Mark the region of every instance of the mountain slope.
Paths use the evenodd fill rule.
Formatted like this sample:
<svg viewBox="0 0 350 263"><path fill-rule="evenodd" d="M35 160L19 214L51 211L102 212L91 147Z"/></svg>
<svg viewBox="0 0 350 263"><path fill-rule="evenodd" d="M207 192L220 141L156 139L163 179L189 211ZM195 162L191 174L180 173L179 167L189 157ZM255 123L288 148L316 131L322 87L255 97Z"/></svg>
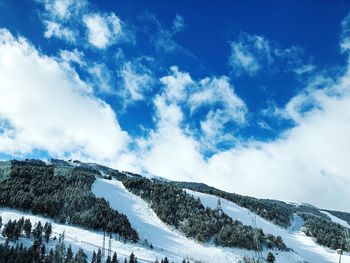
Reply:
<svg viewBox="0 0 350 263"><path fill-rule="evenodd" d="M338 257L333 250L331 251L315 243L312 238L308 237L300 231L303 224L303 220L300 216L295 215L292 225L287 229L277 226L247 209L239 206L225 199L221 199L221 205L223 212L233 218L239 220L245 224L250 225L252 224L252 217L256 217L256 222L258 227L263 229L267 233L281 236L288 247L292 249L304 259L308 262L337 262ZM215 209L217 206L218 197L211 195L198 192L186 189L186 191L196 197L201 198L200 199L204 205ZM343 256L343 262L350 262L350 256Z"/></svg>
<svg viewBox="0 0 350 263"><path fill-rule="evenodd" d="M52 160L46 163L36 160L0 162L0 215L5 221L11 218L30 217L34 220L51 221L56 234L65 230L68 243L72 244L75 249L82 247L90 258L92 251L102 247L103 229L109 230L114 225L112 244L112 250L126 257L133 251L141 262L152 262L166 257L175 262L181 262L185 258L192 262L197 261L212 263L239 262L244 256L255 257L253 240L241 238L252 232L252 217L256 217L257 227L262 229L259 238L264 245L264 257L269 251L273 252L278 262L317 262L322 263L337 262L338 258L335 251L321 246L314 241L324 242L324 235L334 237L333 229L340 231L349 225L334 214L309 205L291 204L284 201L260 199L224 192L203 184L173 182L159 178L146 179L139 175L120 171L100 165L75 161L71 162ZM217 233L222 240L233 237L220 234L227 224L234 224L229 232L248 242L245 247L249 249L217 246ZM281 236L284 242L292 251L281 251L273 249L276 238L270 235ZM217 209L218 196L221 196L223 215L219 216ZM305 226L311 227L305 232L318 238L316 240L300 232ZM196 237L200 234L187 231L204 231L196 241L190 237ZM350 263L349 255L343 255L343 262ZM56 205L57 210L49 210L52 200ZM133 232L137 234L137 239L126 237ZM336 248L342 239L338 236L334 243ZM9 210L7 208L25 209L27 211ZM221 231L205 233L213 228ZM20 242L29 243L22 237ZM347 213L341 213L342 217L347 217ZM185 224L195 224L195 228ZM324 224L318 229L316 224ZM322 231L316 234L314 229ZM82 227L88 228L96 230L81 229ZM227 222L221 227L221 222Z"/></svg>
<svg viewBox="0 0 350 263"><path fill-rule="evenodd" d="M161 221L148 205L145 201L129 192L120 181L112 180L97 179L93 186L93 191L96 196L106 198L112 207L127 215L131 223L135 228L143 239L147 239L149 243L153 245L154 248L162 251L172 259L178 262L185 258L200 260L204 262L231 262L233 258L240 258L240 255L235 255L234 250L225 249L211 245L203 245L187 238L183 235L174 229L172 229Z"/></svg>

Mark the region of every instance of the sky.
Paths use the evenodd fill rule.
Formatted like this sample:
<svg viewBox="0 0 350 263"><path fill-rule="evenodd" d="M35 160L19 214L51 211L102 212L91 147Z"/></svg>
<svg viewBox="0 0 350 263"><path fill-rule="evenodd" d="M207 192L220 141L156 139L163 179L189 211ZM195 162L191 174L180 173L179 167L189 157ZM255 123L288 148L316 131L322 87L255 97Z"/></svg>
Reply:
<svg viewBox="0 0 350 263"><path fill-rule="evenodd" d="M225 1L143 1L33 0L0 0L0 159L47 158L75 159L103 164L122 170L163 177L173 180L202 182L227 191L256 197L307 202L322 208L350 211L350 67L349 63L350 41L350 1Z"/></svg>

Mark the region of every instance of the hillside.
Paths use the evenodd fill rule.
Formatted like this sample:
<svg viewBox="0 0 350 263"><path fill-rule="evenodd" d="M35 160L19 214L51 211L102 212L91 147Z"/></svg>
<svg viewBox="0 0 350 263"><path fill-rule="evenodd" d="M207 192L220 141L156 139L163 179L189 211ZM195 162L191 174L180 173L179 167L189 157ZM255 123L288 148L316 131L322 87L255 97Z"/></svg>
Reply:
<svg viewBox="0 0 350 263"><path fill-rule="evenodd" d="M129 258L130 253L135 253L139 262L153 262L167 257L171 262L180 262L184 259L194 262L238 262L245 257L256 257L256 236L262 249L262 255L266 258L269 252L273 253L277 262L336 262L338 257L334 250L342 246L345 251L350 250L344 243L346 230L350 227L345 220L349 214L322 210L310 205L302 204L293 204L275 200L258 199L225 192L203 184L182 182L172 182L158 178L148 179L138 175L109 168L102 165L54 160L46 162L36 160L0 162L0 214L4 226L10 219L17 220L23 216L37 222L51 222L56 237L64 232L66 237L65 242L77 253L81 247L91 262L94 252L103 246L103 231L111 235L111 250L123 258ZM11 241L11 244L21 243L30 246L32 241L25 237L20 237L19 241ZM342 258L343 262L350 262L350 257L346 253ZM221 200L221 211L217 210L218 196ZM257 231L252 221L253 216L256 220Z"/></svg>

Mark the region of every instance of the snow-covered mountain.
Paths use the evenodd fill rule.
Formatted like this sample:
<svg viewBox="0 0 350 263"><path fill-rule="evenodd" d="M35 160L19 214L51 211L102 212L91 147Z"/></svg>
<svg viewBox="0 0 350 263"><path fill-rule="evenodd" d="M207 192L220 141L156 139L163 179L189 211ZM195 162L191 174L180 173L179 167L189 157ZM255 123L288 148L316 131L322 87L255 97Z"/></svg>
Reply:
<svg viewBox="0 0 350 263"><path fill-rule="evenodd" d="M22 217L30 219L34 224L39 221L43 223L51 222L53 231L53 237L64 233L66 243L72 246L73 251L77 251L81 247L91 261L93 252L103 247L104 233L98 224L91 224L84 221L91 214L83 210L91 211L93 221L100 212L93 203L99 204L101 198L107 201L109 207L127 218L125 225L130 224L131 230L127 227L127 234L117 228L112 231L110 247L112 251L117 253L119 260L124 260L132 253L136 255L139 262L156 262L166 257L172 262L181 262L185 259L191 262L244 262L243 258L256 258L259 254L253 249L247 249L243 247L219 246L213 237L208 240L201 241L184 232L182 227L164 222L164 214L159 214L159 210L155 200L147 198L147 190L151 196L155 188L141 189L141 194L132 188L133 184L146 182L150 184L154 181L164 186L166 190L176 189L184 193L188 200L199 201L210 215L218 211L218 200L220 212L235 222L240 221L243 229L261 228L265 235L281 236L288 250L280 250L275 247L262 246L262 257L266 259L269 252L273 254L277 262L305 262L316 263L338 262L339 256L335 250L318 244L316 238L311 236L312 228L311 223L319 217L318 213L322 214L319 221L345 229L350 229L349 222L338 217L329 211L322 211L314 207L296 211L289 206L298 207L300 206L278 201L270 200L280 211L284 214L283 208L285 203L287 211L293 211L289 226L281 226L281 220L268 220L271 214L248 208L214 194L204 193L203 187L201 191L185 188L181 184L165 180L150 180L134 174L123 172L99 165L76 162L67 162L54 160L47 163L38 161L14 162L0 162L0 214L3 226L10 220L17 220ZM5 203L4 193L9 190L8 186L17 187L27 195L24 185L18 186L18 181L23 183L34 173L33 179L41 192L46 186L39 185L41 180L50 175L51 180L61 177L70 179L60 179L67 185L71 184L71 191L79 195L73 185L78 185L76 176L93 178L85 184L90 188L90 193L85 193L85 197L92 205L74 212L60 212L50 214L45 210L41 210L33 206L25 209L23 205ZM22 236L18 241L11 241L10 244L21 243L28 246L32 243L30 238ZM46 198L51 192L42 193L37 192L35 198ZM342 256L342 262L350 262L350 255L345 252ZM72 197L69 201L73 203L72 207L84 205ZM137 240L132 241L133 229L137 232L138 236ZM54 248L56 240L51 240L46 246ZM109 248L109 239L107 234L104 247ZM209 222L197 222L201 224L212 224ZM311 219L305 215L306 211L310 214ZM31 183L31 187L35 188L35 184ZM251 199L259 204L259 200ZM31 192L36 189L26 189ZM64 202L69 202L62 196ZM3 236L1 242L6 242ZM56 211L60 211L59 204ZM52 189L54 195L58 194ZM103 221L103 217L97 220ZM177 200L181 201L180 196Z"/></svg>

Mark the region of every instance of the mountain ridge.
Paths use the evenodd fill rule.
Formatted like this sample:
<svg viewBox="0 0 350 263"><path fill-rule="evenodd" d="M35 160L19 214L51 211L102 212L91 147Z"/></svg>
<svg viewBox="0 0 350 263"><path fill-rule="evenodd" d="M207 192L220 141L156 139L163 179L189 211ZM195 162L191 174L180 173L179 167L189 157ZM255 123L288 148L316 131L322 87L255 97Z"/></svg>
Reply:
<svg viewBox="0 0 350 263"><path fill-rule="evenodd" d="M163 222L185 234L186 237L193 238L201 243L214 242L216 246L220 246L236 248L241 246L246 249L255 250L255 244L251 238L249 242L249 236L252 238L255 232L248 221L248 228L240 222L236 224L235 214L226 215L226 209L223 214L227 221L220 224L221 216L217 217L217 207L208 208L203 201L198 199L199 203L186 193L186 189L192 190L194 195L201 193L232 202L275 225L287 230L291 227L293 218L297 215L303 221L305 234L318 243L336 250L343 241L341 237L331 235L332 231L341 236L343 231L346 227L333 222L331 218L320 209L308 204L300 204L296 205L273 199L262 199L225 192L202 183L190 182L180 182L165 180L159 177L147 178L140 175L107 167L102 165L77 161L67 161L54 159L47 161L26 159L21 161L13 160L0 162L0 187L9 182L13 176L26 177L35 174L42 174L38 182L47 176L44 171L50 171L51 178L59 177L68 178L72 176L94 176L94 183L90 185L90 189L96 197L93 185L100 180L108 180L105 182L116 180L127 188L122 191L127 191L141 198L139 202L145 202ZM286 249L282 238L276 243L276 239L271 234L267 235L260 229L258 233L264 251L274 250L274 244L281 244L275 247L282 251ZM235 233L242 230L246 231L248 240L241 234L243 239L239 240ZM80 224L78 218L87 214L83 211L79 215L71 218L72 222ZM217 231L210 225L203 228L200 222L210 222L216 226ZM329 213L341 214L342 218L347 216L347 212L331 211ZM107 207L114 203L107 194ZM124 218L127 219L134 216L129 210L125 210L128 215ZM108 219L105 226L96 226L99 230L107 228ZM326 238L322 238L325 234L330 235L331 241ZM185 203L188 211L182 210ZM215 217L219 225L212 222ZM277 232L287 236L283 230ZM137 242L146 242L141 240L133 239ZM177 199L182 195L184 199ZM344 246L345 251L350 249ZM197 210L196 214L191 210ZM4 206L3 200L0 205ZM121 205L117 203L116 208ZM194 205L189 205L192 201Z"/></svg>

